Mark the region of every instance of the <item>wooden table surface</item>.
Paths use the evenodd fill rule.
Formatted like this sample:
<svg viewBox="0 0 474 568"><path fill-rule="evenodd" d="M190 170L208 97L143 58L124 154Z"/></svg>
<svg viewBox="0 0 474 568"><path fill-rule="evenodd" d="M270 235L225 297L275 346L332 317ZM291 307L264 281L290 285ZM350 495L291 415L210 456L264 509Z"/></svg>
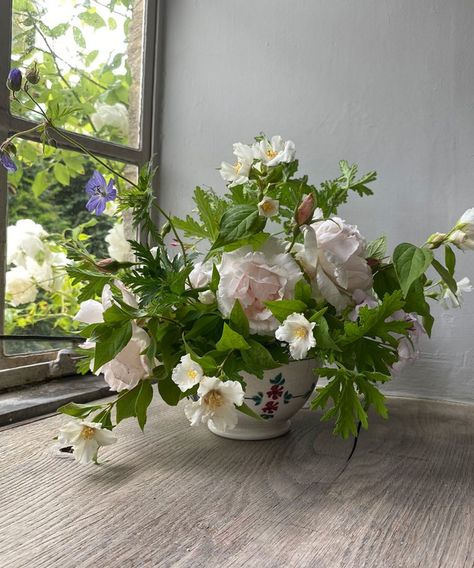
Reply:
<svg viewBox="0 0 474 568"><path fill-rule="evenodd" d="M328 424L321 424L315 414L303 409L294 420L291 433L276 440L255 442L232 441L216 437L204 428L190 428L180 409L170 409L160 402L154 405L144 436L133 421L124 421L117 430L120 442L103 450L104 465L80 466L71 460L55 456L50 448L62 417L56 416L0 431L0 568L49 568L248 567L377 568L392 567L453 568L474 567L474 407L425 401L390 399L390 420L372 418L370 431L362 433L355 455L347 462L352 443L333 438Z"/></svg>

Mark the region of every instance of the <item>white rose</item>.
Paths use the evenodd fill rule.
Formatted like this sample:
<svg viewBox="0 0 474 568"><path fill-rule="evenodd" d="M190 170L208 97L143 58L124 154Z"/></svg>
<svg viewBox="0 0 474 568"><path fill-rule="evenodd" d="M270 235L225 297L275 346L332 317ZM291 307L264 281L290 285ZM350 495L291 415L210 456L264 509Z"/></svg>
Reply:
<svg viewBox="0 0 474 568"><path fill-rule="evenodd" d="M295 160L295 144L290 140L284 142L281 136L274 136L269 140L265 138L252 146L254 158L262 161L266 165L270 167L275 166L281 163L288 163Z"/></svg>
<svg viewBox="0 0 474 568"><path fill-rule="evenodd" d="M207 286L210 282L212 277L213 267L213 263L209 261L204 262L197 262L194 266L193 270L189 273L189 280L193 288L202 288Z"/></svg>
<svg viewBox="0 0 474 568"><path fill-rule="evenodd" d="M42 226L29 219L22 219L7 228L7 265L12 263L18 266L26 266L26 257L37 259L41 254L45 255L46 247L42 239L47 235Z"/></svg>
<svg viewBox="0 0 474 568"><path fill-rule="evenodd" d="M346 224L341 218L336 217L304 227L304 246L298 245L297 250L297 257L301 262L312 281L313 290L317 298L325 299L339 311L351 303L351 296L357 289L365 291L372 287L372 272L365 258L365 241L360 234L357 227Z"/></svg>
<svg viewBox="0 0 474 568"><path fill-rule="evenodd" d="M38 290L30 275L25 268L21 266L17 266L7 272L5 278L5 290L7 299L12 306L16 307L22 304L33 302L36 298Z"/></svg>
<svg viewBox="0 0 474 568"><path fill-rule="evenodd" d="M277 250L271 250L275 243L269 238L265 247L260 251L255 252L248 246L229 253L224 253L219 269L220 281L217 293L218 307L225 317L229 316L236 300L239 300L248 319L251 333L273 333L279 325L269 309L265 307L264 302L273 300L288 299L293 297L295 285L302 277L301 271L291 255Z"/></svg>
<svg viewBox="0 0 474 568"><path fill-rule="evenodd" d="M105 239L108 244L108 253L111 258L119 262L133 262L133 254L131 246L125 236L123 223L116 223L109 231Z"/></svg>
<svg viewBox="0 0 474 568"><path fill-rule="evenodd" d="M99 103L96 106L96 112L91 115L91 119L96 129L100 130L105 126L114 127L121 131L122 134L127 134L128 130L128 111L125 105L118 103L111 105Z"/></svg>

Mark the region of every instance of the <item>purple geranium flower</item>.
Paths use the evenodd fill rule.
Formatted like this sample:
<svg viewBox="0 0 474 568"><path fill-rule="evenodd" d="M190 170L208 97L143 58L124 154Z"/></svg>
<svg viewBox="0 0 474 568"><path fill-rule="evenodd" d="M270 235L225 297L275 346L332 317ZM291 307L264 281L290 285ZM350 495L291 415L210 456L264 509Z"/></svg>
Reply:
<svg viewBox="0 0 474 568"><path fill-rule="evenodd" d="M22 74L21 70L17 68L10 69L7 79L7 87L13 92L19 91L21 89L22 79Z"/></svg>
<svg viewBox="0 0 474 568"><path fill-rule="evenodd" d="M16 172L17 168L17 167L15 163L11 158L9 154L5 152L0 152L0 162L3 167L10 173Z"/></svg>
<svg viewBox="0 0 474 568"><path fill-rule="evenodd" d="M92 213L94 210L96 215L101 215L104 211L106 206L106 202L114 200L117 196L117 192L114 186L114 180L111 178L108 183L100 172L94 171L92 176L86 186L86 192L90 197L86 205L87 210Z"/></svg>

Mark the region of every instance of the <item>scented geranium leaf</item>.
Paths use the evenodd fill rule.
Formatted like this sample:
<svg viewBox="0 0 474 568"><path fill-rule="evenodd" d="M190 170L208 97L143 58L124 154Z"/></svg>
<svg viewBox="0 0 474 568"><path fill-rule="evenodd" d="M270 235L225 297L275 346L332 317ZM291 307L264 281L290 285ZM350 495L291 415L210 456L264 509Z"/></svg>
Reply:
<svg viewBox="0 0 474 568"><path fill-rule="evenodd" d="M275 318L282 322L290 315L293 313L303 313L307 308L306 304L300 300L277 300L265 302L265 306L269 308Z"/></svg>
<svg viewBox="0 0 474 568"><path fill-rule="evenodd" d="M174 226L185 234L186 237L192 238L196 237L198 239L208 239L208 234L206 228L200 223L188 215L185 219L181 219L177 217L173 217L172 221Z"/></svg>
<svg viewBox="0 0 474 568"><path fill-rule="evenodd" d="M101 295L105 285L110 282L113 278L110 274L104 274L93 272L89 270L81 268L76 265L71 265L66 267L66 270L73 284L83 284L78 296L78 301L81 302L86 300L95 298Z"/></svg>
<svg viewBox="0 0 474 568"><path fill-rule="evenodd" d="M416 246L409 243L403 243L397 246L393 254L393 262L403 295L406 296L413 282L422 276L430 265L433 259L433 255L431 251Z"/></svg>
<svg viewBox="0 0 474 568"><path fill-rule="evenodd" d="M380 392L378 388L371 383L364 375L360 374L355 379L359 392L364 396L366 409L373 406L379 415L384 418L388 418L388 411L385 405L385 396ZM388 376L386 380L391 379ZM374 375L374 372L369 375Z"/></svg>
<svg viewBox="0 0 474 568"><path fill-rule="evenodd" d="M257 420L263 420L260 415L255 412L250 408L248 406L245 402L240 406L236 406L236 409L243 413L244 414L253 418Z"/></svg>
<svg viewBox="0 0 474 568"><path fill-rule="evenodd" d="M107 326L109 325L100 325L96 327L94 338L96 342L94 360L94 373L103 365L111 360L127 345L131 338L132 334L132 326L129 320L119 325Z"/></svg>
<svg viewBox="0 0 474 568"><path fill-rule="evenodd" d="M432 263L433 268L436 270L441 277L443 281L448 287L452 293L456 296L458 291L457 283L451 273L437 260L433 258Z"/></svg>
<svg viewBox="0 0 474 568"><path fill-rule="evenodd" d="M215 193L210 190L204 190L200 187L196 187L193 198L197 206L199 216L206 229L208 237L211 242L215 241L219 233L219 224L227 205L225 201L217 196Z"/></svg>
<svg viewBox="0 0 474 568"><path fill-rule="evenodd" d="M450 246L446 245L445 248L445 261L446 267L449 273L453 276L455 272L456 262L456 256Z"/></svg>
<svg viewBox="0 0 474 568"><path fill-rule="evenodd" d="M357 322L345 322L344 327L344 334L339 337L337 342L340 347L344 347L349 344L359 340L365 336L374 337L381 337L385 338L390 332L399 333L403 333L403 330L407 328L406 322L394 321L387 322L386 319L395 312L403 308L405 304L402 298L401 291L395 291L394 293L385 295L380 305L374 308L362 307L359 311L359 317Z"/></svg>
<svg viewBox="0 0 474 568"><path fill-rule="evenodd" d="M152 384L150 380L142 380L138 386L140 387L137 396L135 406L135 410L137 419L140 427L143 432L147 419L147 410L152 400L153 396L153 391Z"/></svg>
<svg viewBox="0 0 474 568"><path fill-rule="evenodd" d="M96 405L80 404L72 402L67 404L60 407L57 411L64 414L79 418L85 418L94 411L102 409L104 407L101 405Z"/></svg>
<svg viewBox="0 0 474 568"><path fill-rule="evenodd" d="M215 346L218 351L239 350L243 350L250 349L250 346L244 338L238 333L233 330L228 324L224 323L222 336Z"/></svg>
<svg viewBox="0 0 474 568"><path fill-rule="evenodd" d="M366 258L370 258L374 259L381 260L386 256L387 244L387 239L385 235L384 235L371 242L367 245L366 254Z"/></svg>
<svg viewBox="0 0 474 568"><path fill-rule="evenodd" d="M259 215L258 209L251 205L238 205L227 209L220 221L219 234L211 249L219 248L250 237L255 234L262 232L266 222L265 218Z"/></svg>
<svg viewBox="0 0 474 568"><path fill-rule="evenodd" d="M255 374L259 378L263 378L264 370L278 368L282 363L275 361L268 349L256 340L252 339L247 339L250 349L241 352L242 359L246 367L247 372Z"/></svg>
<svg viewBox="0 0 474 568"><path fill-rule="evenodd" d="M230 314L230 323L232 328L243 336L247 336L249 333L249 324L248 319L238 299L234 304L233 308Z"/></svg>

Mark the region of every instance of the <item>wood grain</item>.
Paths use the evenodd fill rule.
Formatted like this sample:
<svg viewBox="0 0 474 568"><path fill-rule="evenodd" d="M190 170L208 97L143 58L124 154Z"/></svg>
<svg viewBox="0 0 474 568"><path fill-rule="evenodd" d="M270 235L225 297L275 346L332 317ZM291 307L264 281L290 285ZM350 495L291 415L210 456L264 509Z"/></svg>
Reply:
<svg viewBox="0 0 474 568"><path fill-rule="evenodd" d="M370 431L363 433L351 461L345 463L352 444L333 438L328 425L318 423L318 416L304 409L294 420L292 432L283 438L258 443L219 439L203 428L191 429L182 413L159 402L152 409L145 436L132 421L118 427L119 443L103 450L104 465L83 467L51 453L52 438L63 417L54 417L0 431L0 566L41 568L230 567L374 567L472 568L474 564L474 419L472 406L391 398L389 422L373 417Z"/></svg>

